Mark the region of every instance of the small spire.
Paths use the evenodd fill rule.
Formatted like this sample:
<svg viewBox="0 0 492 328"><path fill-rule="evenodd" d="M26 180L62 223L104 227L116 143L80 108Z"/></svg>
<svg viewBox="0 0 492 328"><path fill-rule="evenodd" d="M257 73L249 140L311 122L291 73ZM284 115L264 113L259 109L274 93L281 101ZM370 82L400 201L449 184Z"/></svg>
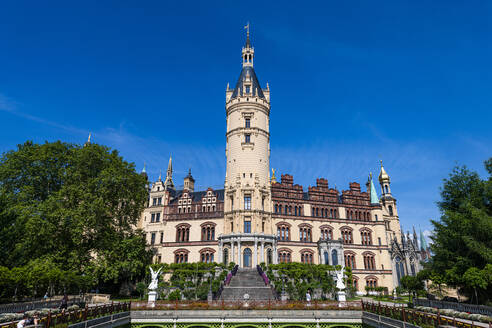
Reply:
<svg viewBox="0 0 492 328"><path fill-rule="evenodd" d="M370 194L370 200L371 204L379 204L379 200L372 178L372 172L370 172L369 176Z"/></svg>
<svg viewBox="0 0 492 328"><path fill-rule="evenodd" d="M158 181L162 181L162 169L160 169L160 171Z"/></svg>
<svg viewBox="0 0 492 328"><path fill-rule="evenodd" d="M142 173L146 173L146 163L144 162L143 168L141 172Z"/></svg>
<svg viewBox="0 0 492 328"><path fill-rule="evenodd" d="M275 173L275 169L273 168L271 169L272 171L271 184L273 184L277 182L276 179Z"/></svg>
<svg viewBox="0 0 492 328"><path fill-rule="evenodd" d="M91 145L91 133L90 131L88 138L88 140L84 143L84 147L90 145Z"/></svg>
<svg viewBox="0 0 492 328"><path fill-rule="evenodd" d="M385 170L383 164L382 160L380 160L381 170L380 168L379 180L381 183L384 182L389 182L390 180L389 176Z"/></svg>
<svg viewBox="0 0 492 328"><path fill-rule="evenodd" d="M243 27L247 30L247 32L246 47L250 47L250 25L249 20L246 26Z"/></svg>

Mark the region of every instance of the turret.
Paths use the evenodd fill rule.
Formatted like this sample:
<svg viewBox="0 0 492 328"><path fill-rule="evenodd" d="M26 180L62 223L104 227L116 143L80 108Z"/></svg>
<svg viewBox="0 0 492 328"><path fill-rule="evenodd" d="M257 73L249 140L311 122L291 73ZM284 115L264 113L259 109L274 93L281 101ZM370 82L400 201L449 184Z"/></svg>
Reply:
<svg viewBox="0 0 492 328"><path fill-rule="evenodd" d="M379 204L379 199L377 194L376 189L373 182L372 176L372 172L371 171L368 177L368 180L366 184L367 192L369 193L370 197L370 201L371 205L375 205Z"/></svg>
<svg viewBox="0 0 492 328"><path fill-rule="evenodd" d="M380 162L381 164L381 168L379 176L379 180L381 187L383 196L387 196L387 195L391 196L390 179L389 175L386 172L382 163L382 159Z"/></svg>
<svg viewBox="0 0 492 328"><path fill-rule="evenodd" d="M182 189L192 192L194 191L194 183L195 181L191 174L191 169L190 167L188 174L184 179L184 188Z"/></svg>

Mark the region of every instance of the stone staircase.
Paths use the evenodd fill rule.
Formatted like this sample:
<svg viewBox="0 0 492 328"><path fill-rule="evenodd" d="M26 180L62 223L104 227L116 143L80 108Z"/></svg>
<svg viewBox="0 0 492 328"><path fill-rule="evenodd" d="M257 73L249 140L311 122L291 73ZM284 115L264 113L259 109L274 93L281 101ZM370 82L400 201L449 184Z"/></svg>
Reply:
<svg viewBox="0 0 492 328"><path fill-rule="evenodd" d="M244 300L244 294L249 294L249 300L275 300L275 296L270 286L266 286L262 278L256 269L249 269L243 268L238 270L235 276L231 280L230 284L224 287L219 300Z"/></svg>

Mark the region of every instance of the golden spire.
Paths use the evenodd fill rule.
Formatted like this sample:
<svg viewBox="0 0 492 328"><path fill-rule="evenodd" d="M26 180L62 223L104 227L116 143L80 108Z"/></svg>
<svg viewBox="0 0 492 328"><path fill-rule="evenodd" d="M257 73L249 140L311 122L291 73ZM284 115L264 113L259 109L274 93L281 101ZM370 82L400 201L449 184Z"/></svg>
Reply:
<svg viewBox="0 0 492 328"><path fill-rule="evenodd" d="M271 184L273 184L277 182L276 180L275 173L275 169L272 168L272 171Z"/></svg>

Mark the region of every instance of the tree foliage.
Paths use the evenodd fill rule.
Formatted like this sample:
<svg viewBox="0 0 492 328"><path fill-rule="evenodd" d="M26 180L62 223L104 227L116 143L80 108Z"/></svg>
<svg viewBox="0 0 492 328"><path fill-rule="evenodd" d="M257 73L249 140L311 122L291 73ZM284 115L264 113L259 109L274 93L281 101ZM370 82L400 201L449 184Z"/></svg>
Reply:
<svg viewBox="0 0 492 328"><path fill-rule="evenodd" d="M431 221L434 227L433 242L431 247L433 254L429 267L436 277L442 277L447 284L458 287L470 297L474 294L483 301L492 300L492 272L490 268L492 264L492 158L485 162L485 166L490 176L487 180L482 180L476 172L469 171L466 167L457 167L444 182L441 192L441 200L438 204L441 212L441 218L437 221Z"/></svg>
<svg viewBox="0 0 492 328"><path fill-rule="evenodd" d="M38 286L53 285L54 281L61 285L69 272L79 276L70 280L84 280L83 284L100 281L118 282L130 279L142 274L150 259L142 232L134 229L147 198L144 178L135 172L134 165L124 161L117 151L97 144L77 145L60 142L37 144L28 141L14 150L4 153L0 159L0 252L0 265L10 269L23 267L27 272L24 287L39 295Z"/></svg>

